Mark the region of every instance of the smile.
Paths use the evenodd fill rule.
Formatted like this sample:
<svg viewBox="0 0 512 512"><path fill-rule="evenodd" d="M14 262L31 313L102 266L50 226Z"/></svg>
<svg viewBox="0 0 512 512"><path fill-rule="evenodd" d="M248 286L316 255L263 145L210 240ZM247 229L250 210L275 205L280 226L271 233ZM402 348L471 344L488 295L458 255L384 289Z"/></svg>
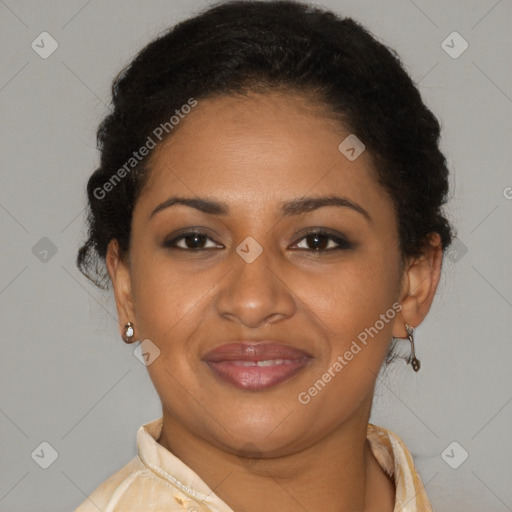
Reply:
<svg viewBox="0 0 512 512"><path fill-rule="evenodd" d="M256 391L273 387L291 378L307 366L312 360L311 356L300 350L289 346L272 343L260 344L246 344L241 343L221 346L209 353L204 360L217 378L240 389Z"/></svg>

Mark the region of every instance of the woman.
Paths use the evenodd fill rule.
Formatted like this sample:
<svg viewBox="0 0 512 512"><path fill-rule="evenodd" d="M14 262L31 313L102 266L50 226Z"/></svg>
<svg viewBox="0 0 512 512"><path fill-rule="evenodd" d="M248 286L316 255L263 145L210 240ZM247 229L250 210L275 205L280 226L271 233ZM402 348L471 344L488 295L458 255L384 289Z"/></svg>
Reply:
<svg viewBox="0 0 512 512"><path fill-rule="evenodd" d="M354 21L297 2L234 2L219 4L176 26L149 44L113 82L113 109L98 129L101 164L89 180L89 238L79 252L77 266L100 286L113 285L121 334L126 343L140 341L139 352L162 403L162 417L140 427L137 436L138 456L100 485L77 510L128 511L184 510L193 511L431 511L430 504L407 447L397 434L369 423L376 378L381 367L393 359L393 337L410 340L412 369L421 369L414 353L414 330L428 314L439 281L443 254L452 240L452 230L442 211L448 190L446 161L438 147L440 127L394 53Z"/></svg>

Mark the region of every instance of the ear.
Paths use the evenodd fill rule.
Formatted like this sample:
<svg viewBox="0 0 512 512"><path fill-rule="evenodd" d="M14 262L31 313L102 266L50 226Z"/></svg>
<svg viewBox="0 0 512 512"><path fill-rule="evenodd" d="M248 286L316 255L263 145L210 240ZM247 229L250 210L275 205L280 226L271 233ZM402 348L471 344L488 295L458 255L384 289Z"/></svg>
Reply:
<svg viewBox="0 0 512 512"><path fill-rule="evenodd" d="M123 258L120 252L118 243L116 239L112 239L109 243L106 258L106 265L113 285L116 304L119 321L119 326L121 337L124 335L124 325L130 321L135 324L135 309L131 291L131 279L129 265L125 258ZM136 331L136 324L133 329ZM136 334L134 334L136 340Z"/></svg>
<svg viewBox="0 0 512 512"><path fill-rule="evenodd" d="M440 235L436 233L431 233L426 247L422 255L409 262L404 271L400 296L400 301L402 309L394 324L392 336L402 338L407 338L406 323L415 328L423 321L429 311L435 295L440 278L443 253Z"/></svg>

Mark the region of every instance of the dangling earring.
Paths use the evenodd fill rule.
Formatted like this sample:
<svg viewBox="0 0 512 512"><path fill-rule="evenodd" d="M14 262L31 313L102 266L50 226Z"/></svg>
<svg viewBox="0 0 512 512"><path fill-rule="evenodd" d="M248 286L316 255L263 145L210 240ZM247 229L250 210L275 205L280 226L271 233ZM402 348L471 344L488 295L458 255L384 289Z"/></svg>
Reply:
<svg viewBox="0 0 512 512"><path fill-rule="evenodd" d="M136 340L133 340L134 335L134 331L133 324L129 322L125 324L124 328L125 330L123 338L123 341L128 344L132 343Z"/></svg>
<svg viewBox="0 0 512 512"><path fill-rule="evenodd" d="M410 326L406 323L405 326L408 334L408 338L411 344L411 353L408 359L407 358L407 363L410 364L415 372L418 372L420 368L420 362L416 357L415 355L414 338L413 336L414 328Z"/></svg>

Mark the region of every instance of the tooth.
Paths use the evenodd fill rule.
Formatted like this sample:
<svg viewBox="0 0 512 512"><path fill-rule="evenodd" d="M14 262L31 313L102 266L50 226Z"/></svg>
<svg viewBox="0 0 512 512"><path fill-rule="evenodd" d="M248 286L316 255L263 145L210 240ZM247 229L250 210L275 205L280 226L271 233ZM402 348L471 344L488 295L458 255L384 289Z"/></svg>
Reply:
<svg viewBox="0 0 512 512"><path fill-rule="evenodd" d="M259 366L270 366L283 364L284 360L282 359L276 359L274 360L268 360L260 361L256 364Z"/></svg>
<svg viewBox="0 0 512 512"><path fill-rule="evenodd" d="M256 366L261 367L265 367L277 365L288 364L293 363L293 360L287 359L269 359L271 360L253 361L236 361L233 363L239 366L250 367Z"/></svg>

